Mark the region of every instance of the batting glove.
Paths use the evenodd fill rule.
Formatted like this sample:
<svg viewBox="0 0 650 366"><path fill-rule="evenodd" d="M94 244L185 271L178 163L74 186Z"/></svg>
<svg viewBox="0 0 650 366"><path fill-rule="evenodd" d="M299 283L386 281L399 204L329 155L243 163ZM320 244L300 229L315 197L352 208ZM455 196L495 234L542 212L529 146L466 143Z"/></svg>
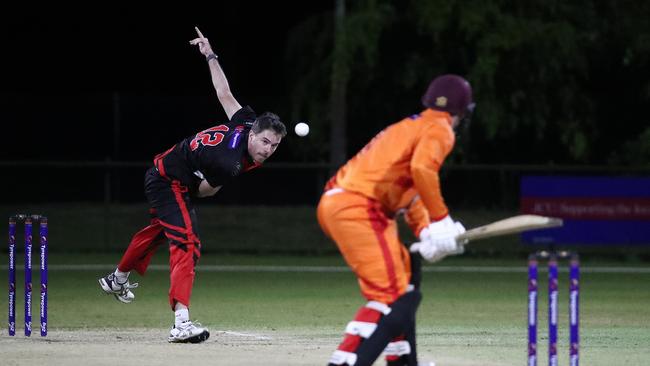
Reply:
<svg viewBox="0 0 650 366"><path fill-rule="evenodd" d="M409 251L414 252L419 252L423 258L430 262L436 262L449 255L463 254L465 241L459 243L456 239L457 236L465 232L464 226L459 222L452 220L450 216L447 216L441 220L432 223L421 231L420 236L420 242L412 244Z"/></svg>

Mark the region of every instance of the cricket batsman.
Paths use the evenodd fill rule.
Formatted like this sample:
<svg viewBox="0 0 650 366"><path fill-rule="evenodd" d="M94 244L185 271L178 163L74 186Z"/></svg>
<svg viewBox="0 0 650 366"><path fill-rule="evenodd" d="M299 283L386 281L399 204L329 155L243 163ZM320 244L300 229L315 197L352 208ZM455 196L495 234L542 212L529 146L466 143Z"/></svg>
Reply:
<svg viewBox="0 0 650 366"><path fill-rule="evenodd" d="M463 225L451 218L441 193L439 171L455 143L454 130L468 120L474 108L471 86L463 77L448 74L437 77L430 84L422 99L425 110L389 126L379 133L329 180L317 208L317 215L321 228L336 244L345 260L357 277L361 293L368 301L346 326L344 339L330 358L328 365L369 366L384 352L388 366L418 366L415 336L415 316L421 297L419 286L419 257L411 252L418 253L428 261L435 262L448 255L463 253L463 243L458 243L454 238L465 231ZM409 250L399 239L396 216L404 213L406 222L420 241Z"/></svg>

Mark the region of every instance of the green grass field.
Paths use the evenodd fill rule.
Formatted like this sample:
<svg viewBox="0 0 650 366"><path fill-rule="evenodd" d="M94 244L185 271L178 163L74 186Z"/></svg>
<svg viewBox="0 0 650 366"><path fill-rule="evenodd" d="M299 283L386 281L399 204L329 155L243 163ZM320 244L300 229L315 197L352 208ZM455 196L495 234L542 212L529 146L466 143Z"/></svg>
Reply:
<svg viewBox="0 0 650 366"><path fill-rule="evenodd" d="M213 329L290 335L308 345L311 338L325 344L316 350L325 357L318 364L323 364L340 339L346 324L364 302L358 293L354 276L348 271L289 271L256 266L321 266L341 268L342 263L339 257L233 256L204 255L201 265L244 265L250 267L231 267L225 270L198 270L194 288L191 316ZM422 289L424 297L418 313L418 331L421 357L436 360L439 365L520 365L526 362L526 284L525 263L520 261L489 262L453 258L425 268ZM52 266L49 276L49 325L55 337L55 330L103 330L133 328L166 329L172 324L172 314L167 305L168 271L164 268L150 271L145 277L132 276L132 281L140 282L135 303L125 305L102 293L97 284L97 278L105 274L111 266L79 270L57 269L56 264L111 264L119 260L119 254L75 255L53 254L50 262ZM650 365L650 273L647 266L633 273L601 273L596 266L585 262L581 281L581 361L583 365ZM560 337L559 352L561 364L567 364L568 314L566 272L560 272ZM540 364L546 363L546 280L540 280L539 325ZM22 333L22 272L18 271L17 331ZM155 263L164 264L167 259L166 253L158 253ZM502 270L484 271L478 268L488 266L506 266ZM35 293L34 320L37 329L38 300ZM0 274L0 281L7 283L7 272L5 266ZM7 297L1 296L0 308L7 309ZM38 290L38 275L34 272L34 288ZM6 327L0 335L7 338ZM545 271L540 270L540 278L544 279ZM159 336L165 337L164 329Z"/></svg>

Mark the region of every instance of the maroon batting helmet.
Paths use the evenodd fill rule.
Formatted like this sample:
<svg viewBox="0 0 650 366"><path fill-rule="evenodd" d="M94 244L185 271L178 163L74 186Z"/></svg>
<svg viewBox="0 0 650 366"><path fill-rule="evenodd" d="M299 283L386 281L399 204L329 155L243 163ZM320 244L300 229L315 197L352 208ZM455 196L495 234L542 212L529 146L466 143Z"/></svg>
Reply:
<svg viewBox="0 0 650 366"><path fill-rule="evenodd" d="M472 96L472 88L468 81L458 75L446 74L435 78L430 84L422 99L424 106L433 109L447 112L452 115L456 115L460 117L471 114L475 106Z"/></svg>

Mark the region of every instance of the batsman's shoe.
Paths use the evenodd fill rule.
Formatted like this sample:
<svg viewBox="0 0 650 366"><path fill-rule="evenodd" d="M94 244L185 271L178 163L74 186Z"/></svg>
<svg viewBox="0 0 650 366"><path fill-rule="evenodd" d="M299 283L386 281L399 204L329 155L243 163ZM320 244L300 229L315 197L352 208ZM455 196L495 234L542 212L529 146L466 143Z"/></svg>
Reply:
<svg viewBox="0 0 650 366"><path fill-rule="evenodd" d="M126 283L120 284L115 277L114 273L110 273L110 274L104 277L99 279L99 283L103 291L107 294L113 294L118 301L125 303L129 303L133 301L135 297L131 289L138 287L138 283L129 284L128 279Z"/></svg>
<svg viewBox="0 0 650 366"><path fill-rule="evenodd" d="M201 343L209 338L210 334L207 328L200 325L200 323L194 323L190 321L186 321L179 326L171 329L170 334L168 338L168 342L173 343Z"/></svg>

